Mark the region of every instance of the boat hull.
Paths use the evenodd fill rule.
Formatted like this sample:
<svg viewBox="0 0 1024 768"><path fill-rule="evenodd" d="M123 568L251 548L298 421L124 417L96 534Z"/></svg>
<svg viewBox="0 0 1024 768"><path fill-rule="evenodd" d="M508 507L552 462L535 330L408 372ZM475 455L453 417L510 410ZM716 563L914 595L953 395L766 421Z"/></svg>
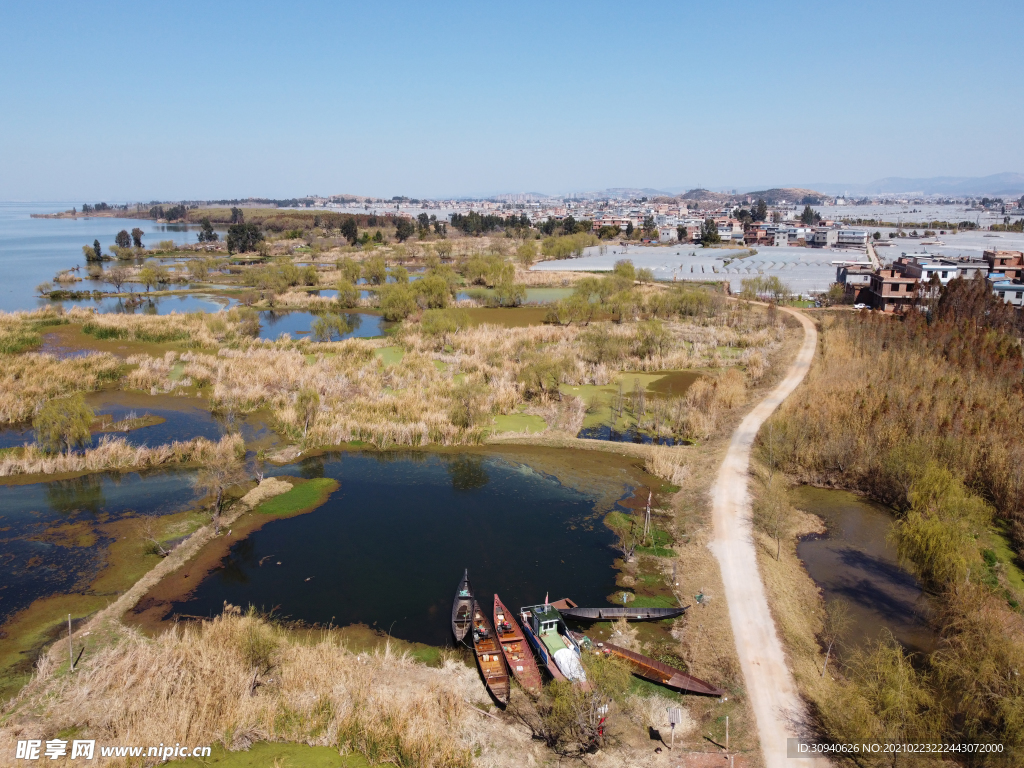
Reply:
<svg viewBox="0 0 1024 768"><path fill-rule="evenodd" d="M542 679L531 646L514 617L495 594L494 603L494 627L508 667L512 674L523 688L535 694L540 694L542 687Z"/></svg>
<svg viewBox="0 0 1024 768"><path fill-rule="evenodd" d="M589 608L574 607L559 610L564 617L582 621L614 621L624 618L627 622L648 621L654 621L675 618L683 614L689 606L674 608L633 608L623 607Z"/></svg>
<svg viewBox="0 0 1024 768"><path fill-rule="evenodd" d="M458 586L453 604L451 621L453 634L458 642L463 642L472 625L473 590L468 577L468 569L465 569L463 577Z"/></svg>
<svg viewBox="0 0 1024 768"><path fill-rule="evenodd" d="M496 701L503 705L508 703L510 695L510 685L508 669L503 652L488 618L482 611L478 603L474 599L472 622L472 642L478 666L487 688Z"/></svg>

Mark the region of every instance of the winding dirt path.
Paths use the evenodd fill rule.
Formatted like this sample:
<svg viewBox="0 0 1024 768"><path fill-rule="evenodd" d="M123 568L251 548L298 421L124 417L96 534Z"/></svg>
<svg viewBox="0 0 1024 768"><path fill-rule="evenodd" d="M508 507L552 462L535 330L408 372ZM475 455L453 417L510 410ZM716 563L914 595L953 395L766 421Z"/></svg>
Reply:
<svg viewBox="0 0 1024 768"><path fill-rule="evenodd" d="M806 718L805 709L786 661L768 604L758 568L753 539L748 485L751 448L759 428L805 377L816 350L817 334L815 324L802 313L789 311L804 326L804 341L785 378L743 420L734 433L712 490L713 539L709 546L719 562L733 632L748 695L755 715L764 761L767 768L792 768L815 765L818 761L787 758L787 738L796 736Z"/></svg>

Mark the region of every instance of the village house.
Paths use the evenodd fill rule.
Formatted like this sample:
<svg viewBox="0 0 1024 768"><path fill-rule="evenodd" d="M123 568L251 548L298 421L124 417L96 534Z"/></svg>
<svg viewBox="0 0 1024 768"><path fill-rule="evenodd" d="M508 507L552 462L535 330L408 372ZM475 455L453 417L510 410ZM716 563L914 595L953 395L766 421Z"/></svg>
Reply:
<svg viewBox="0 0 1024 768"><path fill-rule="evenodd" d="M904 275L896 269L891 267L878 270L870 276L870 281L868 290L871 306L876 309L886 312L895 312L911 306L917 296L918 279Z"/></svg>
<svg viewBox="0 0 1024 768"><path fill-rule="evenodd" d="M1024 268L1024 253L1017 251L985 250L983 254L983 258L989 266L990 272L996 272L1004 274L1007 279L1021 279Z"/></svg>

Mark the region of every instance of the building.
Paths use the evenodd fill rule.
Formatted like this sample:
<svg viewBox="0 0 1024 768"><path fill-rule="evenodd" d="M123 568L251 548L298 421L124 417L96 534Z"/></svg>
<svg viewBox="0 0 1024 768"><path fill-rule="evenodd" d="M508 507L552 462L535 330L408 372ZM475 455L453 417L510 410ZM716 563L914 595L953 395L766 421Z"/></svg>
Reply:
<svg viewBox="0 0 1024 768"><path fill-rule="evenodd" d="M986 277L990 268L988 263L982 260L962 258L955 260L958 272L958 276L965 280L969 280L974 279L976 275L980 273L982 277Z"/></svg>
<svg viewBox="0 0 1024 768"><path fill-rule="evenodd" d="M945 285L951 280L957 277L959 269L957 263L951 260L939 258L927 253L903 253L893 266L905 276L912 277L924 283L930 283L934 275L938 277L941 285Z"/></svg>
<svg viewBox="0 0 1024 768"><path fill-rule="evenodd" d="M852 295L855 303L870 303L870 288L873 271L869 264L862 264L842 263L837 266L837 275L836 282L844 285L846 295Z"/></svg>
<svg viewBox="0 0 1024 768"><path fill-rule="evenodd" d="M992 285L993 294L1003 301L1016 307L1024 307L1024 283L1017 281L1003 280L994 281Z"/></svg>
<svg viewBox="0 0 1024 768"><path fill-rule="evenodd" d="M904 275L895 268L882 268L871 274L868 293L872 307L885 312L901 311L912 306L917 295L918 279Z"/></svg>
<svg viewBox="0 0 1024 768"><path fill-rule="evenodd" d="M781 230L774 233L772 245L778 247L784 247L788 246L789 242L787 233Z"/></svg>
<svg viewBox="0 0 1024 768"><path fill-rule="evenodd" d="M837 233L837 245L842 248L849 247L862 248L866 248L868 240L868 232L861 230L854 230L840 229Z"/></svg>
<svg viewBox="0 0 1024 768"><path fill-rule="evenodd" d="M1003 273L1009 279L1021 279L1024 272L1024 253L1016 251L985 250L982 258L988 263L990 271Z"/></svg>
<svg viewBox="0 0 1024 768"><path fill-rule="evenodd" d="M828 227L815 227L813 230L809 239L807 239L807 244L816 248L830 248L836 245L838 240L838 230Z"/></svg>
<svg viewBox="0 0 1024 768"><path fill-rule="evenodd" d="M677 227L673 225L669 226L658 226L659 240L661 242L678 242L678 234Z"/></svg>

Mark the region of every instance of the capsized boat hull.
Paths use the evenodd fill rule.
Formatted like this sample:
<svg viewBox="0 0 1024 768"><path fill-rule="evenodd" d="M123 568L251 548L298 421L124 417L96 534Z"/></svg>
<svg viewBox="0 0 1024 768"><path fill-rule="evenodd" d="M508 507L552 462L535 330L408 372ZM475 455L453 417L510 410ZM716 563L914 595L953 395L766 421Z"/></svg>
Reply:
<svg viewBox="0 0 1024 768"><path fill-rule="evenodd" d="M613 607L591 608L574 607L559 610L564 617L582 621L614 621L624 618L627 622L648 621L655 621L674 618L683 614L689 606L673 608Z"/></svg>
<svg viewBox="0 0 1024 768"><path fill-rule="evenodd" d="M638 676L675 689L688 692L719 697L724 696L726 692L722 689L656 660L613 644L605 642L601 650L608 654L621 659L627 663Z"/></svg>

